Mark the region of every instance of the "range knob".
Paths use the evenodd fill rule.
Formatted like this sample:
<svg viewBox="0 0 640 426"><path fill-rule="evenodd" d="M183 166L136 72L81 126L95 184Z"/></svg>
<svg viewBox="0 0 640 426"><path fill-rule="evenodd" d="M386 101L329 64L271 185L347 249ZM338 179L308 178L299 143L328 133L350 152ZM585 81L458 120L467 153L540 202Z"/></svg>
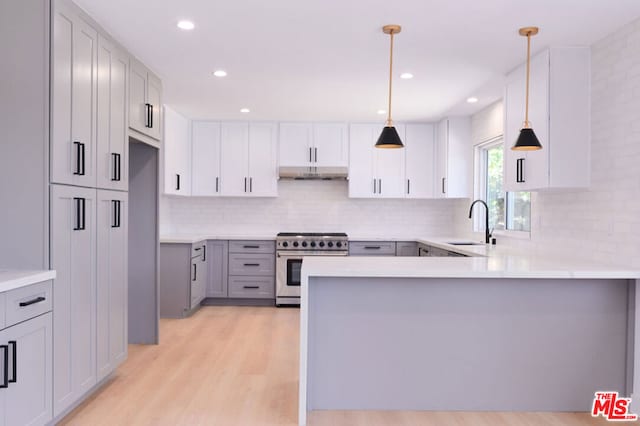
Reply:
<svg viewBox="0 0 640 426"><path fill-rule="evenodd" d="M305 241L302 242L302 247L307 247L307 242Z"/></svg>
<svg viewBox="0 0 640 426"><path fill-rule="evenodd" d="M337 242L336 245L338 248L342 247L342 242Z"/></svg>
<svg viewBox="0 0 640 426"><path fill-rule="evenodd" d="M319 241L319 246L322 247L326 246L325 245L325 244L322 240L320 243Z"/></svg>
<svg viewBox="0 0 640 426"><path fill-rule="evenodd" d="M286 241L282 243L283 248L284 247L288 247L288 241L287 243Z"/></svg>
<svg viewBox="0 0 640 426"><path fill-rule="evenodd" d="M293 246L296 247L298 247L299 243L296 241L297 242L293 242Z"/></svg>
<svg viewBox="0 0 640 426"><path fill-rule="evenodd" d="M330 248L334 246L332 245L334 245L332 241L329 241L328 243L328 247L330 247Z"/></svg>
<svg viewBox="0 0 640 426"><path fill-rule="evenodd" d="M316 244L313 240L310 244L311 247L315 247L316 245Z"/></svg>

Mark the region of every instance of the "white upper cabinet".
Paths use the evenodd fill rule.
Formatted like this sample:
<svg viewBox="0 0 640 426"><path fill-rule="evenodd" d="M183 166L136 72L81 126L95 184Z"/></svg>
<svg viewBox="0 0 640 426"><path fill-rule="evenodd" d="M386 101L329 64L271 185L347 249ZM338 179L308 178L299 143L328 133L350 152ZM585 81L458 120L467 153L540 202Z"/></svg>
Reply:
<svg viewBox="0 0 640 426"><path fill-rule="evenodd" d="M51 84L52 98L51 112L52 120L50 159L51 163L51 182L83 186L96 187L96 110L97 52L98 36L96 30L79 17L75 11L68 7L66 3L60 1L53 13L52 80Z"/></svg>
<svg viewBox="0 0 640 426"><path fill-rule="evenodd" d="M164 142L165 146L164 153L164 193L175 195L191 195L191 152L190 123L188 119L170 108L165 106L165 111Z"/></svg>
<svg viewBox="0 0 640 426"><path fill-rule="evenodd" d="M380 124L351 124L349 131L349 198L405 198L405 154L404 149L378 149L374 147L382 128ZM405 125L397 125L396 129L403 141L405 137Z"/></svg>
<svg viewBox="0 0 640 426"><path fill-rule="evenodd" d="M442 120L436 126L435 161L435 180L434 197L439 198L470 198L472 194L471 183L473 166L472 159L471 125L470 117L453 117Z"/></svg>
<svg viewBox="0 0 640 426"><path fill-rule="evenodd" d="M434 184L435 170L435 129L433 124L406 124L404 144L405 144L405 163L406 183L405 192L406 198L433 198L435 189Z"/></svg>
<svg viewBox="0 0 640 426"><path fill-rule="evenodd" d="M130 59L130 85L129 108L129 126L131 129L159 141L161 137L161 120L162 90L161 81L141 63L133 58Z"/></svg>
<svg viewBox="0 0 640 426"><path fill-rule="evenodd" d="M219 122L199 121L192 122L192 152L191 156L192 160L192 167L191 171L192 187L191 195L196 196L216 196L220 194L221 160L221 126Z"/></svg>
<svg viewBox="0 0 640 426"><path fill-rule="evenodd" d="M312 167L316 166L329 167L346 167L348 163L348 148L347 125L340 123L281 123L279 141L279 165L287 167Z"/></svg>
<svg viewBox="0 0 640 426"><path fill-rule="evenodd" d="M103 36L99 34L98 41L97 110L97 187L126 191L128 187L128 147L127 124L127 102L129 57L122 52Z"/></svg>
<svg viewBox="0 0 640 426"><path fill-rule="evenodd" d="M530 191L534 190L584 188L590 185L590 48L570 48L553 48L545 50L532 58L531 65L529 117L530 124L544 149L537 151L520 152L511 150L522 128L525 114L525 65L520 66L508 75L505 93L504 187L508 191Z"/></svg>
<svg viewBox="0 0 640 426"><path fill-rule="evenodd" d="M272 123L221 123L221 189L220 193L224 196L249 196L266 197L277 196L277 126Z"/></svg>

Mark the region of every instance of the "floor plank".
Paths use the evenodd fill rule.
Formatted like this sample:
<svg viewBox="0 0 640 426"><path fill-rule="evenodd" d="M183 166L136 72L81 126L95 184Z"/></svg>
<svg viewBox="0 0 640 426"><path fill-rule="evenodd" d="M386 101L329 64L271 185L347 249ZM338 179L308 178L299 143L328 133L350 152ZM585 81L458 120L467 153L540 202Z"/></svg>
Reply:
<svg viewBox="0 0 640 426"><path fill-rule="evenodd" d="M62 421L61 425L151 425L292 426L297 424L299 317L299 310L261 307L211 307L204 307L187 320L161 320L161 344L156 346L130 345L128 359L117 371L109 382ZM527 413L465 412L317 411L309 415L309 426L502 426L572 426L609 424L603 419L594 419L586 413Z"/></svg>

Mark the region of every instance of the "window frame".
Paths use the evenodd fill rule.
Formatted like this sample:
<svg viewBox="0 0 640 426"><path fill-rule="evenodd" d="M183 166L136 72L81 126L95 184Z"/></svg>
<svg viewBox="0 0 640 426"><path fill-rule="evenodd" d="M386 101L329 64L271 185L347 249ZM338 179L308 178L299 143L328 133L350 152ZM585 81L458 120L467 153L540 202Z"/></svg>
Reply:
<svg viewBox="0 0 640 426"><path fill-rule="evenodd" d="M486 154L487 150L504 143L504 138L502 134L484 141L474 146L474 199L480 199L486 201L487 195L487 177ZM504 216L505 229L493 230L493 236L503 236L521 239L531 239L531 231L520 231L507 229L509 211L508 206L509 202L508 197L509 191L505 191L505 218ZM484 212L481 210L474 210L472 221L472 228L473 232L484 232Z"/></svg>

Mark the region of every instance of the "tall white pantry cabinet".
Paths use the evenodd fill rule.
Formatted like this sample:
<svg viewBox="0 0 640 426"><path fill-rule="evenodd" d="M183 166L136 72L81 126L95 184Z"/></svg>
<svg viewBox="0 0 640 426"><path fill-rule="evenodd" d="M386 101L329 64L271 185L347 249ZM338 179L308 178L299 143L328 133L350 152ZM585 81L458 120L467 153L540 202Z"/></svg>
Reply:
<svg viewBox="0 0 640 426"><path fill-rule="evenodd" d="M69 0L22 0L0 2L0 50L4 53L0 65L0 129L0 199L6 208L0 209L0 269L57 269L57 277L53 283L52 350L47 357L52 364L45 372L51 380L41 379L49 402L46 409L32 425L48 424L59 419L97 387L127 356L128 202L129 101L130 55L97 24ZM157 116L153 129L161 124Z"/></svg>

